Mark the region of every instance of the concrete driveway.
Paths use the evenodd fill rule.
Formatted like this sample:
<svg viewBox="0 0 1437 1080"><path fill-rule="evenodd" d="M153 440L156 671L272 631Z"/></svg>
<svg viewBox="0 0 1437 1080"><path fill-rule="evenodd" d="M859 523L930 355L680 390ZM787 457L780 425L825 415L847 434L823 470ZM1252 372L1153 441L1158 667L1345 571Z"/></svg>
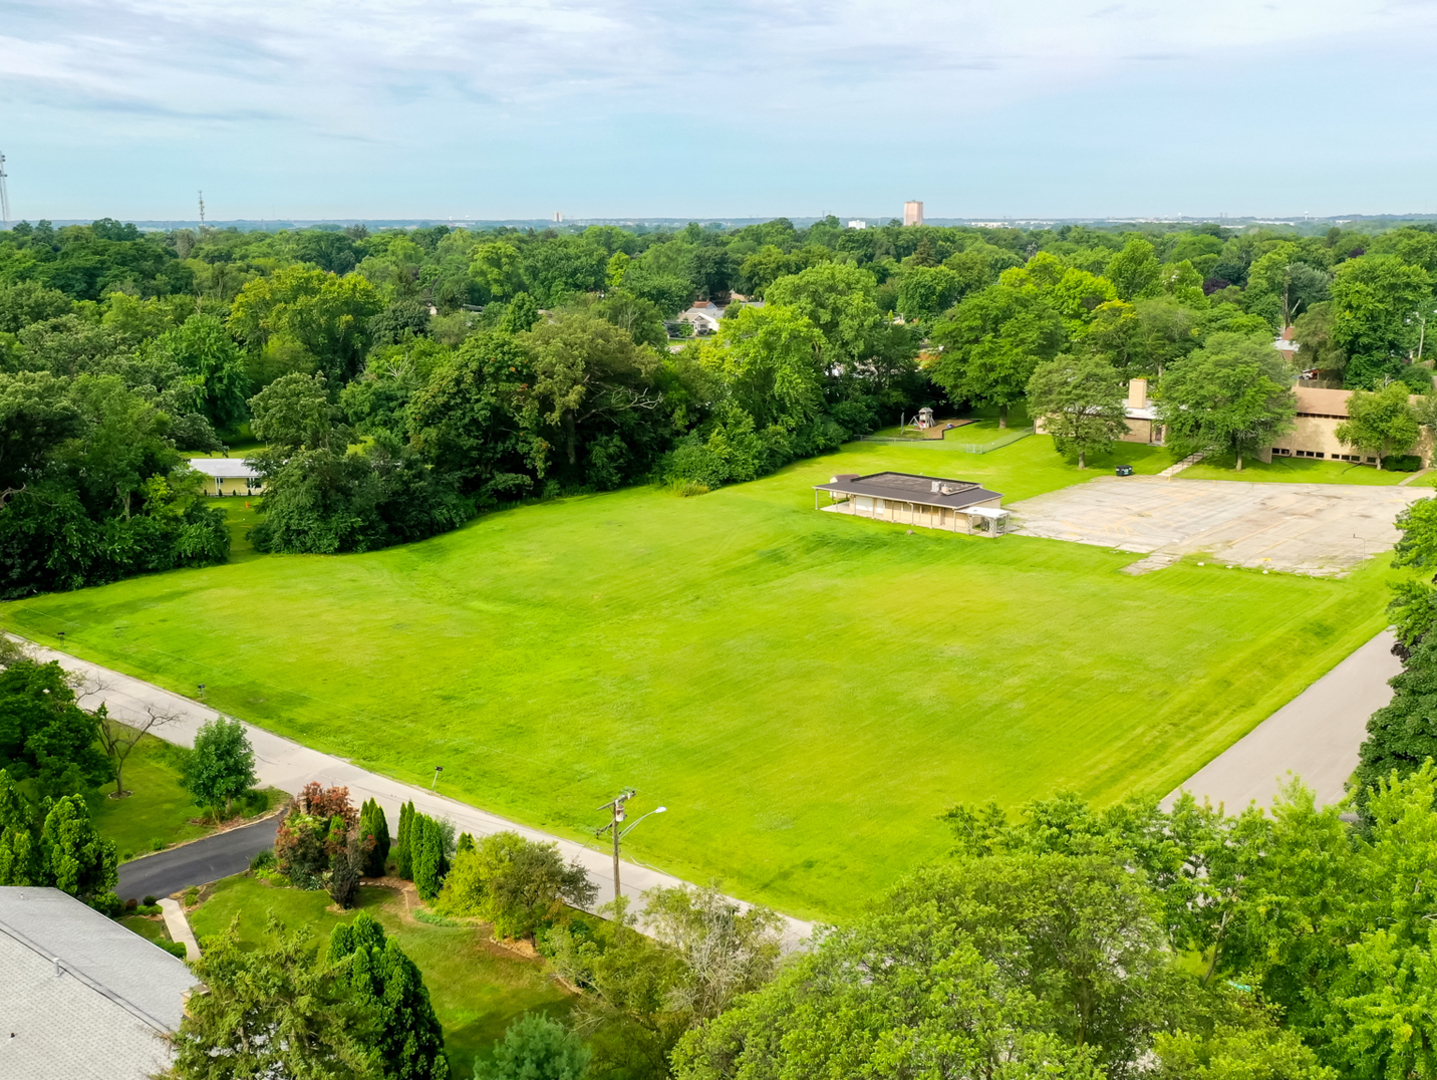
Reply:
<svg viewBox="0 0 1437 1080"><path fill-rule="evenodd" d="M1150 568L1155 569L1183 555L1205 552L1221 563L1323 576L1338 576L1371 555L1390 548L1399 536L1392 523L1404 506L1432 494L1431 490L1405 487L1215 481L1175 478L1106 476L1007 506L1018 518L1017 532L1156 555Z"/></svg>

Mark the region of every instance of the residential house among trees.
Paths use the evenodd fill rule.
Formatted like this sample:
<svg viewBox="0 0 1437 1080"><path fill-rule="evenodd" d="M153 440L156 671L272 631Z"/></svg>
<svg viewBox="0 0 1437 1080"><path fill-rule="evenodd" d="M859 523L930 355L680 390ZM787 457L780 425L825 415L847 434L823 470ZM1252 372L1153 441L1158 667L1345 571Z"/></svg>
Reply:
<svg viewBox="0 0 1437 1080"><path fill-rule="evenodd" d="M884 472L870 475L838 474L829 483L815 486L815 505L818 509L819 492L828 492L831 504L822 510L948 531L979 531L1001 534L1008 512L1001 507L1002 495L986 489L976 482L895 472Z"/></svg>
<svg viewBox="0 0 1437 1080"><path fill-rule="evenodd" d="M224 458L195 458L188 461L189 466L207 478L206 493L213 496L228 496L260 494L262 483L256 470L242 459Z"/></svg>

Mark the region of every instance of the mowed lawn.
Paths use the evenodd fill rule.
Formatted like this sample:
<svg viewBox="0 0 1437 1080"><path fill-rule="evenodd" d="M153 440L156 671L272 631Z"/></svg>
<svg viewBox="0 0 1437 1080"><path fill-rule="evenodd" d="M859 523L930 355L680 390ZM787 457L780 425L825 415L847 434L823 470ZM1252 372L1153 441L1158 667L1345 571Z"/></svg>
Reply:
<svg viewBox="0 0 1437 1080"><path fill-rule="evenodd" d="M984 456L861 443L757 481L686 500L648 488L537 504L489 515L454 533L419 544L360 557L267 557L12 603L0 610L5 626L48 643L63 629L69 650L191 694L202 681L216 707L391 775L426 784L442 764L441 790L531 824L579 838L603 821L596 808L627 784L641 791L636 808L669 807L625 841L631 856L800 916L844 917L910 867L949 848L937 815L957 800L1015 803L1066 788L1098 800L1170 790L1385 625L1385 558L1338 582L1197 566L1194 560L1136 578L1118 571L1138 556L1032 537L972 538L815 512L812 487L838 473L894 468L982 480L1014 501L1091 477L1062 463L1047 438L1033 437ZM1152 473L1170 463L1166 451L1124 445L1121 457Z"/></svg>

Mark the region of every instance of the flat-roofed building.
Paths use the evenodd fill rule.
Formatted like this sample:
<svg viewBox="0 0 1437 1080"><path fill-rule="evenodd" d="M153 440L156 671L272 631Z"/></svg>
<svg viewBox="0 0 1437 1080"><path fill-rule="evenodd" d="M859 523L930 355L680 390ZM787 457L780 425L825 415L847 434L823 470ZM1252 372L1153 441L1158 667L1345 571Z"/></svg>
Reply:
<svg viewBox="0 0 1437 1080"><path fill-rule="evenodd" d="M922 201L911 200L904 203L903 226L924 225L924 205Z"/></svg>
<svg viewBox="0 0 1437 1080"><path fill-rule="evenodd" d="M869 475L839 474L826 484L815 485L815 508L878 520L949 531L1001 533L1009 513L1001 508L1002 495L987 489L977 482L894 472L883 472ZM820 507L820 493L828 493L829 505Z"/></svg>
<svg viewBox="0 0 1437 1080"><path fill-rule="evenodd" d="M1269 462L1275 457L1301 457L1334 460L1377 465L1377 458L1341 443L1336 436L1336 428L1348 418L1347 404L1352 394L1351 390L1305 387L1299 383L1295 390L1297 408L1293 430L1273 440L1272 446L1263 448L1258 455L1262 461ZM1416 443L1401 453L1419 457L1425 467L1432 462L1433 442L1431 434L1424 428ZM1410 399L1414 403L1421 400L1420 395L1412 395Z"/></svg>

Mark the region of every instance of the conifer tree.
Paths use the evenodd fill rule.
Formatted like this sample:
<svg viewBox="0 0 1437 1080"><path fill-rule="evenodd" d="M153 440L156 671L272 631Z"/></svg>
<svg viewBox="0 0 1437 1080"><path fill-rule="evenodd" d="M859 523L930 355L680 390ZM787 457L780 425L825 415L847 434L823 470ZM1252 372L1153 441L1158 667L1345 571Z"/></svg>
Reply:
<svg viewBox="0 0 1437 1080"><path fill-rule="evenodd" d="M373 847L368 848L364 867L365 875L371 877L380 877L384 875L391 844L386 818L383 810L375 799L364 802L361 814L359 828L360 839L367 844L371 838L374 842Z"/></svg>
<svg viewBox="0 0 1437 1080"><path fill-rule="evenodd" d="M396 848L397 876L403 879L413 879L412 863L412 838L414 810L412 801L401 806Z"/></svg>
<svg viewBox="0 0 1437 1080"><path fill-rule="evenodd" d="M444 1050L443 1030L435 1015L420 970L393 939L388 939L380 923L362 911L351 924L336 927L331 937L327 959L331 966L351 958L341 977L360 999L368 1001L379 1022L375 1044L383 1061L385 1076L394 1080L447 1080L450 1074Z"/></svg>
<svg viewBox="0 0 1437 1080"><path fill-rule="evenodd" d="M420 898L427 901L437 897L447 869L444 835L438 822L422 814L416 814L411 821L409 837L414 882Z"/></svg>

